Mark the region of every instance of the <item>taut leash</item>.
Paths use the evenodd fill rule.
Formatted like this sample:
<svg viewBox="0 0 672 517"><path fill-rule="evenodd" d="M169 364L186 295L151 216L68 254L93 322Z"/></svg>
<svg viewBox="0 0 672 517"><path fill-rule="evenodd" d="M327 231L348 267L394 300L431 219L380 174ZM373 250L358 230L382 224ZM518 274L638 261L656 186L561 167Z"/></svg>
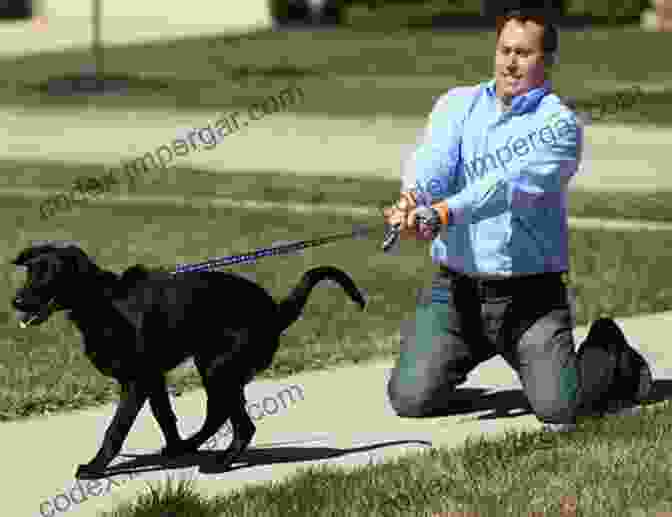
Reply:
<svg viewBox="0 0 672 517"><path fill-rule="evenodd" d="M352 232L348 233L332 235L310 240L299 241L279 246L264 248L237 255L210 259L206 261L198 263L178 265L176 269L172 274L176 274L186 272L193 272L210 271L236 264L253 262L262 257L274 256L288 254L304 249L323 245L341 240L352 238L360 238L366 235L372 231L371 227L362 226L355 228Z"/></svg>

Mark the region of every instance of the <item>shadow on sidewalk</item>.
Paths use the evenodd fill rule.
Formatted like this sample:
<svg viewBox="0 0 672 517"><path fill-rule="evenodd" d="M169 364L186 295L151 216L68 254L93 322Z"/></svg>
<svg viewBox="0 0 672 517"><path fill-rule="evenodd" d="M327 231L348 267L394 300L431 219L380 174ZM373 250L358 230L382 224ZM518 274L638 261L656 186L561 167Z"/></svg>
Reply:
<svg viewBox="0 0 672 517"><path fill-rule="evenodd" d="M487 413L477 416L473 420L489 420L499 418L509 418L532 414L532 409L523 391L519 389L503 390L487 393L489 390L481 388L458 388L452 396L450 408L438 409L433 412L431 417L438 417L467 414L476 412L487 411ZM646 402L641 405L645 407L672 399L672 380L655 380L651 392Z"/></svg>
<svg viewBox="0 0 672 517"><path fill-rule="evenodd" d="M244 451L232 467L224 468L217 466L217 458L221 456L224 450L208 451L200 451L177 458L169 459L159 454L121 454L120 456L134 459L110 467L98 478L105 478L125 474L136 474L173 469L181 469L199 467L200 473L214 474L232 471L245 468L282 463L293 463L323 460L345 456L351 454L363 453L385 447L399 445L420 445L431 447L432 443L424 440L397 440L351 448L339 448L319 446L315 447L251 447Z"/></svg>

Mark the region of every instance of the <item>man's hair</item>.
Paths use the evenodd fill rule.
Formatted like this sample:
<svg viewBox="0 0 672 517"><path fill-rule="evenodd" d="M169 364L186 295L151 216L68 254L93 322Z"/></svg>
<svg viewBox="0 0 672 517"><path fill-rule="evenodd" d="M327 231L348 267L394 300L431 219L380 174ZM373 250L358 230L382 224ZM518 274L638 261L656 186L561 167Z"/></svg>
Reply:
<svg viewBox="0 0 672 517"><path fill-rule="evenodd" d="M497 42L506 23L511 20L515 20L521 23L532 21L544 27L542 45L544 54L553 55L557 53L559 41L557 28L553 22L554 13L546 9L540 8L521 8L507 11L504 14L496 16Z"/></svg>

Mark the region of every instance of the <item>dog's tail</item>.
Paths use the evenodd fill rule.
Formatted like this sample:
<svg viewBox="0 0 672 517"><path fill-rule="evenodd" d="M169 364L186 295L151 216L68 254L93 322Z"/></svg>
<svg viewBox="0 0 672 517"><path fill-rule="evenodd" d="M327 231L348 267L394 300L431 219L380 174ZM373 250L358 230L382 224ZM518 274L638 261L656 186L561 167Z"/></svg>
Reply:
<svg viewBox="0 0 672 517"><path fill-rule="evenodd" d="M279 303L278 322L279 332L286 330L289 326L297 320L301 314L302 310L313 287L321 281L325 279L333 280L341 286L351 298L355 302L359 304L362 311L366 305L366 299L362 293L356 286L351 278L344 272L334 267L328 266L322 266L311 269L305 272L297 286L293 288L289 295Z"/></svg>

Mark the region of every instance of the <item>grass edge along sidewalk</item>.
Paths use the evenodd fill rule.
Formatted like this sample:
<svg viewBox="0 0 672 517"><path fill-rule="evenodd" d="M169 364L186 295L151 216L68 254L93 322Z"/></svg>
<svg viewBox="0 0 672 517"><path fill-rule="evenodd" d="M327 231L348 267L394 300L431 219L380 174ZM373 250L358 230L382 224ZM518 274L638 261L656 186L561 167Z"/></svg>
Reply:
<svg viewBox="0 0 672 517"><path fill-rule="evenodd" d="M39 506L39 514L43 517L54 517L59 513L66 513L73 504L80 504L88 499L87 495L92 496L106 495L110 493L113 485L122 486L118 481L119 475L113 475L104 479L92 480L86 480L86 491L82 480L76 480L69 490L65 489L53 496L41 502ZM288 394L292 404L296 403L292 391L293 387L299 392L300 400L305 400L303 388L296 384L292 384L278 391L274 397L264 397L246 405L247 412L251 419L255 421L261 420L265 416L277 414L280 408L275 399L279 398L282 403L282 409L287 410L288 406L281 394ZM231 434L232 430L228 421L202 446L202 450L212 450L218 445L219 439ZM264 407L260 415L253 415L250 408L255 406ZM128 475L128 479L133 480L135 475L142 472L126 471L122 474ZM107 481L107 491L102 493L98 492L102 481ZM276 409L272 413L266 406L268 400L272 401ZM81 498L76 498L73 493L78 489ZM58 505L63 499L66 501L63 505ZM56 510L48 510L51 505Z"/></svg>
<svg viewBox="0 0 672 517"><path fill-rule="evenodd" d="M638 415L609 415L603 419L586 418L582 427L572 433L550 433L538 430L507 430L494 436L476 436L455 447L440 446L349 470L325 464L297 468L295 473L282 480L256 484L208 498L203 498L189 480L183 480L176 490L169 483L162 488L151 488L151 494L139 494L135 503L122 502L115 511L101 513L101 517L139 517L170 514L176 517L232 517L240 515L275 516L352 515L372 516L411 515L441 517L491 517L503 515L514 517L645 516L670 517L672 508L668 490L670 474L664 460L669 456L669 431L672 426L672 404L668 401L643 408Z"/></svg>
<svg viewBox="0 0 672 517"><path fill-rule="evenodd" d="M121 184L113 173L124 171L134 188L136 178L140 173L140 166L146 174L150 170L147 161L151 163L153 169L166 169L167 164L173 161L174 155L185 156L189 154L190 149L185 138L176 138L171 141L172 148L165 143L154 150L156 157L150 152L146 152L142 157L137 157L130 161L122 161L120 169L115 167L108 170L106 174L100 178L86 177L80 177L76 178L71 189L68 194L63 193L50 196L40 204L40 219L45 220L54 215L57 210L66 211L72 208L73 204L87 201L87 195L93 196L102 194L110 191L112 185ZM234 111L228 115L217 120L214 125L221 140L217 140L210 120L207 126L189 131L188 140L194 150L199 150L193 138L196 134L207 150L212 150L228 136L247 126L248 122L244 121L240 125L237 117L242 114L238 111ZM296 90L300 96L302 102L305 97L303 91L300 87L294 85L280 91L279 95L271 95L258 102L248 106L247 112L251 120L260 120L266 116L282 110L287 110L288 106L296 104L292 90ZM275 110L271 111L267 109L269 100L274 106ZM210 137L209 141L204 139L203 133L206 129ZM260 111L263 115L255 118L255 111ZM169 156L165 161L162 157L162 151ZM82 197L78 198L74 195L79 193ZM289 101L284 98L288 93ZM228 133L223 134L225 127ZM160 162L160 168L157 163L156 159Z"/></svg>

